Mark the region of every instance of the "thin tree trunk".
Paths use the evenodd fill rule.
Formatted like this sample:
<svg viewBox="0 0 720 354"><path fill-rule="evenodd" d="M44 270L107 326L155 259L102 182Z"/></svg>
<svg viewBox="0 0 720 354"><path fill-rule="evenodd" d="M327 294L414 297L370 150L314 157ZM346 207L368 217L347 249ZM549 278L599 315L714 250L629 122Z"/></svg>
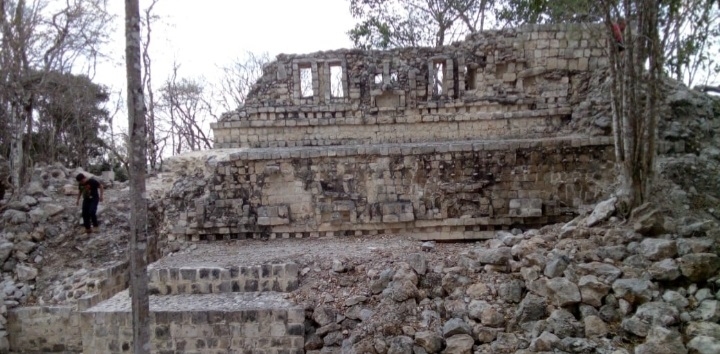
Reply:
<svg viewBox="0 0 720 354"><path fill-rule="evenodd" d="M144 102L142 83L140 32L140 19L139 0L125 0L126 63L128 91L129 134L130 138L130 166L131 220L131 231L129 247L129 254L131 267L130 286L132 309L133 337L133 350L135 354L149 354L151 349L149 326L149 306L147 268L148 254L147 211L145 178L146 174L146 108Z"/></svg>

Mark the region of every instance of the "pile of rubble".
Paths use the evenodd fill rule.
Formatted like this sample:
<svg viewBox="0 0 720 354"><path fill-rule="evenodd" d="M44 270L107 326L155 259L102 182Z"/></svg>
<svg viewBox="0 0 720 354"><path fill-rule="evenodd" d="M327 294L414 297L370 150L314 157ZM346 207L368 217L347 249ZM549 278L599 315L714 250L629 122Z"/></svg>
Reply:
<svg viewBox="0 0 720 354"><path fill-rule="evenodd" d="M346 257L338 259L307 261L303 264L301 289L290 296L306 307L306 353L377 353L381 354L422 353L533 353L545 352L588 353L715 353L720 352L720 260L717 241L720 233L717 222L709 220L679 225L649 204L637 209L628 223L614 217L614 203L612 199L598 205L593 212L565 225L554 225L537 230L498 232L495 239L459 248L455 245L426 243L405 254L382 254L375 259Z"/></svg>
<svg viewBox="0 0 720 354"><path fill-rule="evenodd" d="M18 306L37 304L69 304L86 294L91 294L98 291L96 270L100 265L123 259L126 248L127 237L123 231L127 230L128 210L123 184L114 183L111 178L102 178L78 169L69 169L59 165L37 167L33 172L32 181L18 197L0 202L0 265L2 272L0 283L0 297L2 301L0 321L0 352L7 347L5 327L8 309ZM86 237L81 224L80 207L76 205L77 187L75 176L81 172L99 180L106 187L105 200L99 207L98 214L102 224L98 234Z"/></svg>

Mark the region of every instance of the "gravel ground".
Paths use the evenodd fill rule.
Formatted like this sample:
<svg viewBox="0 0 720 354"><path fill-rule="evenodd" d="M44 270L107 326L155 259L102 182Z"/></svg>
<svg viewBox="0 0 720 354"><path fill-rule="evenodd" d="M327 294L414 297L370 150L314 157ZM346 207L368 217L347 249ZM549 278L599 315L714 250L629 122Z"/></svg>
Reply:
<svg viewBox="0 0 720 354"><path fill-rule="evenodd" d="M206 243L196 243L184 250L164 258L152 264L149 268L158 267L164 268L177 267L214 267L245 266L292 261L302 264L315 260L350 257L355 258L365 258L386 255L398 256L411 251L415 252L419 251L422 243L406 235L378 235L373 237L363 236L356 236L307 239L277 239L264 241L260 240L217 241Z"/></svg>

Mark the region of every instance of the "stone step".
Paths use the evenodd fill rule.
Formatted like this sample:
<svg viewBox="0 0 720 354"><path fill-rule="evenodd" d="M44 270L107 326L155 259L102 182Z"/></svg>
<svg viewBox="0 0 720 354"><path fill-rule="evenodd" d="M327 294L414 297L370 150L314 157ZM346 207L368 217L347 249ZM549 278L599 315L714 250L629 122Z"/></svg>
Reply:
<svg viewBox="0 0 720 354"><path fill-rule="evenodd" d="M160 262L148 266L149 284L149 290L152 295L205 294L226 293L261 292L289 292L298 288L298 265L293 263L277 263L246 266L237 266L217 265L213 264L184 266L160 263Z"/></svg>
<svg viewBox="0 0 720 354"><path fill-rule="evenodd" d="M150 328L152 353L226 353L278 354L282 353L297 354L303 353L304 343L304 309L285 300L282 293L266 292L262 293L230 293L197 295L193 294L162 296L150 296ZM83 353L126 353L132 351L132 319L130 298L127 290L81 313Z"/></svg>

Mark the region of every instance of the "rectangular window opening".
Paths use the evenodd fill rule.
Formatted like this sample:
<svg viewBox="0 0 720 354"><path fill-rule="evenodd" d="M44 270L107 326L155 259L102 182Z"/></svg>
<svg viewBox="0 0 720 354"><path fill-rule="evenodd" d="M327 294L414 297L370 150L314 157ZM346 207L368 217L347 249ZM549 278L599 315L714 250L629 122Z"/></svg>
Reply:
<svg viewBox="0 0 720 354"><path fill-rule="evenodd" d="M375 74L374 79L374 83L379 85L383 83L383 75L381 74Z"/></svg>
<svg viewBox="0 0 720 354"><path fill-rule="evenodd" d="M464 71L466 90L475 90L476 88L476 69L468 66L465 66L465 70Z"/></svg>
<svg viewBox="0 0 720 354"><path fill-rule="evenodd" d="M443 94L444 90L443 84L444 76L444 68L445 64L442 62L437 62L433 64L434 71L433 76L434 74L433 81L433 94L438 96Z"/></svg>
<svg viewBox="0 0 720 354"><path fill-rule="evenodd" d="M399 81L398 74L397 72L392 72L390 75L390 82L393 83L393 84L398 82Z"/></svg>
<svg viewBox="0 0 720 354"><path fill-rule="evenodd" d="M330 65L330 77L331 93L331 97L336 98L340 98L344 97L343 84L343 69L341 65Z"/></svg>
<svg viewBox="0 0 720 354"><path fill-rule="evenodd" d="M304 98L311 97L314 95L313 88L312 70L309 66L307 67L300 67L300 83L301 97Z"/></svg>

